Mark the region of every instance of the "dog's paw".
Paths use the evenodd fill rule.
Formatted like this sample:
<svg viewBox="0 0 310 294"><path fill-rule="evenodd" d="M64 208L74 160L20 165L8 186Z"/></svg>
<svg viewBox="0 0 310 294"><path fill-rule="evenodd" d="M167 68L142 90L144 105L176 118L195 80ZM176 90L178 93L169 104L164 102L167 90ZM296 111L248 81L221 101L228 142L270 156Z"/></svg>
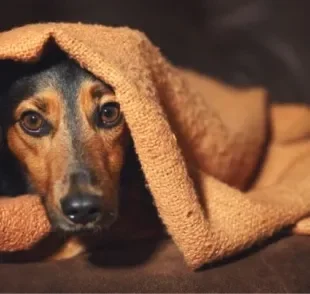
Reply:
<svg viewBox="0 0 310 294"><path fill-rule="evenodd" d="M310 217L308 217L306 218L301 220L292 228L292 232L297 235L310 235Z"/></svg>
<svg viewBox="0 0 310 294"><path fill-rule="evenodd" d="M56 252L52 255L50 256L46 259L48 261L52 261L68 259L72 258L85 252L87 250L86 249L83 243L77 238L71 238Z"/></svg>

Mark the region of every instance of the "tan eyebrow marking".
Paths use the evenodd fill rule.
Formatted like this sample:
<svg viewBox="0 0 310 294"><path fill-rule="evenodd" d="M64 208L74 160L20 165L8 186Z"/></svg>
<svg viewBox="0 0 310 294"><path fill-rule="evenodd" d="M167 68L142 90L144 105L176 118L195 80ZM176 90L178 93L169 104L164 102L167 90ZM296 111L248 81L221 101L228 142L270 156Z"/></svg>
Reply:
<svg viewBox="0 0 310 294"><path fill-rule="evenodd" d="M41 111L45 113L47 112L48 106L45 100L39 97L34 97L33 100L32 99L34 105Z"/></svg>
<svg viewBox="0 0 310 294"><path fill-rule="evenodd" d="M90 89L90 93L93 99L98 100L102 98L102 96L112 94L114 95L114 92L112 88L108 85L107 84L100 81L96 81L94 82L93 82Z"/></svg>

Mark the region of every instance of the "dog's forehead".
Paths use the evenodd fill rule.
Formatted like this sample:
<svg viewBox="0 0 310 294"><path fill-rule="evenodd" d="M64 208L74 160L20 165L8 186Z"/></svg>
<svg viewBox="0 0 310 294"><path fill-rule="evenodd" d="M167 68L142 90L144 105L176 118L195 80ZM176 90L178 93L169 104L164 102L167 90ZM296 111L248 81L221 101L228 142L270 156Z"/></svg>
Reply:
<svg viewBox="0 0 310 294"><path fill-rule="evenodd" d="M94 81L97 79L91 74L83 69L71 60L67 60L60 63L54 65L39 72L31 78L35 84L38 91L45 88L53 88L61 92L65 96L71 96L77 92L85 81Z"/></svg>
<svg viewBox="0 0 310 294"><path fill-rule="evenodd" d="M8 99L17 104L25 99L35 96L40 96L40 92L44 92L47 90L52 90L57 94L55 98L60 97L71 105L75 103L76 99L81 88L86 81L94 81L98 82L99 80L95 78L92 74L82 68L72 60L68 59L47 66L38 64L27 70L26 74L21 74L21 76L12 83L8 90Z"/></svg>

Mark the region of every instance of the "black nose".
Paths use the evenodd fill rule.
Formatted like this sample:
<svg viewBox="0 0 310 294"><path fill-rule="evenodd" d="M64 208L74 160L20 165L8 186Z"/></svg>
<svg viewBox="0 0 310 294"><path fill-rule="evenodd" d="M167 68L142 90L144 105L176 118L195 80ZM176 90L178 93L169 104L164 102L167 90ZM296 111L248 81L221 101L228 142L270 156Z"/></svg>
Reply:
<svg viewBox="0 0 310 294"><path fill-rule="evenodd" d="M69 196L65 197L62 201L61 204L64 215L70 219L73 223L85 225L92 222L96 221L101 218L102 213L100 197L88 194L84 195L78 194L79 195Z"/></svg>

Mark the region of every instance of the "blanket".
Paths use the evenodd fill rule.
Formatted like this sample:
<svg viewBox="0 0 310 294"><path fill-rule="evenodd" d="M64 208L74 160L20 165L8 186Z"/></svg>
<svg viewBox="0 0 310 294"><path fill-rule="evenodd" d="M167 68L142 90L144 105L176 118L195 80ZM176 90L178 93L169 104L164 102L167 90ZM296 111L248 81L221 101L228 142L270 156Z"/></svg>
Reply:
<svg viewBox="0 0 310 294"><path fill-rule="evenodd" d="M190 268L197 269L203 265L239 252L285 228L293 226L295 233L309 233L309 223L306 218L310 214L309 135L309 109L305 107L273 107L269 105L266 92L262 89L243 90L231 88L194 72L176 67L168 61L143 33L125 27L115 28L96 25L61 23L49 23L23 26L0 34L0 60L10 60L21 62L36 62L51 42L96 76L112 86L125 116L144 175L161 220ZM25 195L13 199L3 198L0 204L0 252L28 250L49 233L50 225L40 201L36 195Z"/></svg>

